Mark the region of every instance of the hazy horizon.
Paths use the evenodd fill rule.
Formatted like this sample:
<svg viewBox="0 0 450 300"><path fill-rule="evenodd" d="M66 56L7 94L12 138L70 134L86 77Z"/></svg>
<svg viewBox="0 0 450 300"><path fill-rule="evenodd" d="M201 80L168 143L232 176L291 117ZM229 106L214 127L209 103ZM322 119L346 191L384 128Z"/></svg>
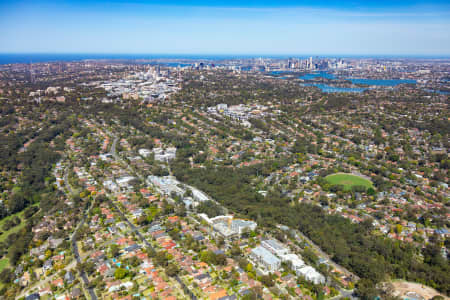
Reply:
<svg viewBox="0 0 450 300"><path fill-rule="evenodd" d="M450 59L450 54L385 54L357 53L353 54L339 53L230 53L219 53L221 52L213 53L194 53L172 52L161 53L119 52L115 53L111 52L0 52L0 55L81 55L86 56L90 55L99 56L137 56L141 57L148 56L152 59L162 57L181 57L185 56L186 58L203 56L208 57L232 57L255 58L287 58L291 57L298 58L319 57L328 58L435 58Z"/></svg>
<svg viewBox="0 0 450 300"><path fill-rule="evenodd" d="M450 4L445 1L397 1L393 3L386 1L323 1L319 3L312 1L227 1L105 1L101 0L89 1L74 0L55 3L48 1L25 1L11 3L0 0L0 53L117 54L186 54L273 55L421 56L450 56Z"/></svg>

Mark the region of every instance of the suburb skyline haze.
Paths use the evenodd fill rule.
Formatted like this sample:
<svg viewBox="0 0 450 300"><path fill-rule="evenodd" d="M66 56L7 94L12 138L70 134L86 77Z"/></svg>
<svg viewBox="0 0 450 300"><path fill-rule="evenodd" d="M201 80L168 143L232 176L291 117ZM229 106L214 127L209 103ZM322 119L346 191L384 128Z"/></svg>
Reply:
<svg viewBox="0 0 450 300"><path fill-rule="evenodd" d="M339 55L449 56L450 51L450 6L447 1L325 1L318 2L312 1L231 1L60 1L56 4L49 1L0 1L0 53L79 53L102 54L183 54L288 55L292 54Z"/></svg>

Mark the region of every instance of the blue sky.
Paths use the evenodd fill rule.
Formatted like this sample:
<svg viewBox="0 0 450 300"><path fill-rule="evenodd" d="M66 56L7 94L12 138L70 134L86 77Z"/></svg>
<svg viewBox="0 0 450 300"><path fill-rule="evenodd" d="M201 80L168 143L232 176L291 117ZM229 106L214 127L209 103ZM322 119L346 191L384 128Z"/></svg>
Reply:
<svg viewBox="0 0 450 300"><path fill-rule="evenodd" d="M0 53L87 53L204 54L293 54L392 55L450 55L450 1L432 1L330 1L239 1L235 0L221 1L145 1L141 0L127 1L64 1L0 1Z"/></svg>

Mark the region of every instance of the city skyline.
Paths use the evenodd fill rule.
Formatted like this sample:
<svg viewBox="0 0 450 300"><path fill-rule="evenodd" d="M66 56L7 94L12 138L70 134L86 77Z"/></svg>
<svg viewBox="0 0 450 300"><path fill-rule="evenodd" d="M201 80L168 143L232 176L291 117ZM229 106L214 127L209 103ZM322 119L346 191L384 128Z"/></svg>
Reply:
<svg viewBox="0 0 450 300"><path fill-rule="evenodd" d="M392 3L386 1L350 2L326 1L319 4L309 1L286 1L281 5L271 1L226 1L187 1L136 1L125 3L121 1L65 1L55 4L45 1L34 2L24 1L13 3L0 2L0 53L48 53L169 54L227 54L298 55L302 54L323 55L375 55L446 56L450 54L450 6L444 1L399 1Z"/></svg>

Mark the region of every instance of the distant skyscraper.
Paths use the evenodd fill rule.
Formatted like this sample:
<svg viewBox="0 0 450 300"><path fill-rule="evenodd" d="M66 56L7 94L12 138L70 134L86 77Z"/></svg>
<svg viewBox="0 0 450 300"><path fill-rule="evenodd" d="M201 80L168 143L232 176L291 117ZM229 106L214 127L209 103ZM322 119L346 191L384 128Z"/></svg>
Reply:
<svg viewBox="0 0 450 300"><path fill-rule="evenodd" d="M32 68L32 63L30 63L28 72L27 76L29 81L32 83L34 83L35 80L34 75Z"/></svg>

